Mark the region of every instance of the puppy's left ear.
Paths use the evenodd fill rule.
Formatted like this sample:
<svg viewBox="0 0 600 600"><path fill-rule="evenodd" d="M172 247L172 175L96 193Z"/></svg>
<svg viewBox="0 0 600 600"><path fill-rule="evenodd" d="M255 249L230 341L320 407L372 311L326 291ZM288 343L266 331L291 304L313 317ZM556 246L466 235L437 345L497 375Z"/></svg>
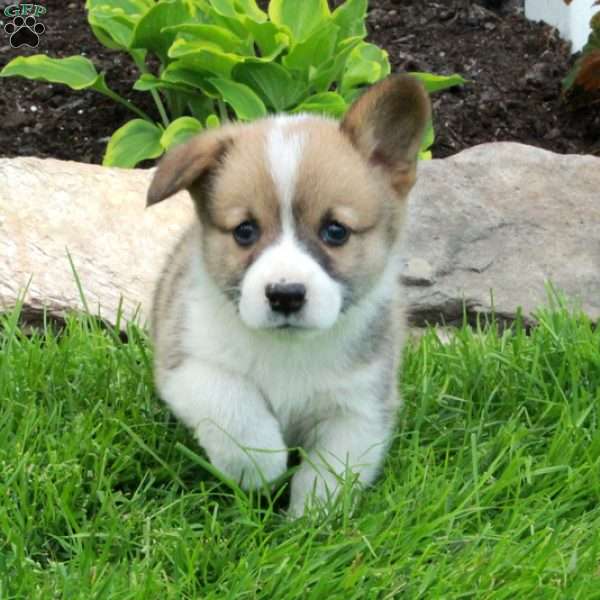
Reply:
<svg viewBox="0 0 600 600"><path fill-rule="evenodd" d="M352 143L371 164L380 166L388 177L393 189L401 196L406 195L415 182L417 157L426 127L431 115L430 101L427 93L419 81L409 75L393 75L370 88L355 101L346 114L341 124L341 129L349 138Z"/></svg>

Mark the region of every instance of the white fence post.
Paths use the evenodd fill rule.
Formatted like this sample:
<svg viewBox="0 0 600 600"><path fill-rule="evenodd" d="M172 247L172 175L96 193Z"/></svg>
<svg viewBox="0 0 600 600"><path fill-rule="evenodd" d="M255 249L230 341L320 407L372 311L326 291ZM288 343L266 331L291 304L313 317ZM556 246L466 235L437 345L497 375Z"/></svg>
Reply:
<svg viewBox="0 0 600 600"><path fill-rule="evenodd" d="M572 53L580 50L586 42L590 31L589 23L592 16L600 7L592 7L593 0L575 0L568 6L561 0L525 0L525 16L531 20L541 20L557 28L563 38L572 42Z"/></svg>

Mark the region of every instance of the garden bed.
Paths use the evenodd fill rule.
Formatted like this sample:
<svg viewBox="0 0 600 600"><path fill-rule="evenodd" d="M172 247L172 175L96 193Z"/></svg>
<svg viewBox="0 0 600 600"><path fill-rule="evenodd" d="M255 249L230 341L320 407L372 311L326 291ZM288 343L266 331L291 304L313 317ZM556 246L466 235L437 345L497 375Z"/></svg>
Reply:
<svg viewBox="0 0 600 600"><path fill-rule="evenodd" d="M495 141L518 141L562 153L590 153L600 155L600 114L590 109L566 104L561 97L560 81L572 63L568 47L549 26L527 21L513 5L519 2L485 2L486 6L498 5L506 7L495 11L473 4L470 9L455 10L452 6L466 3L407 0L370 0L369 39L387 50L394 71L415 70L446 74L457 72L470 80L466 86L438 94L434 99L434 115L437 137L433 150L434 157L445 157L477 144ZM0 135L0 153L4 156L39 156L100 163L109 135L132 116L127 110L95 92L75 92L63 86L10 78L2 80L0 103L3 119ZM81 53L91 59L99 69L105 71L110 86L158 119L149 95L130 90L139 73L125 55L107 50L94 38L87 24L83 6L72 2L62 12L49 6L43 20L46 30L37 49L11 48L4 32L0 49L0 67L16 56L42 52L54 57L63 57Z"/></svg>

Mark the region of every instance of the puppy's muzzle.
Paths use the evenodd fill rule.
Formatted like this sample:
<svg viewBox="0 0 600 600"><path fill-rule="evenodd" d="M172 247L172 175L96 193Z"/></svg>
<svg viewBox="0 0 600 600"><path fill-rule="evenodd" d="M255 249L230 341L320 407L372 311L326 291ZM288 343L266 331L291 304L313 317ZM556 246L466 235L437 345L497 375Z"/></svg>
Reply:
<svg viewBox="0 0 600 600"><path fill-rule="evenodd" d="M297 283L284 284L280 283L278 284L268 284L265 290L265 294L273 311L287 316L297 312L302 308L306 300L306 288L303 284Z"/></svg>

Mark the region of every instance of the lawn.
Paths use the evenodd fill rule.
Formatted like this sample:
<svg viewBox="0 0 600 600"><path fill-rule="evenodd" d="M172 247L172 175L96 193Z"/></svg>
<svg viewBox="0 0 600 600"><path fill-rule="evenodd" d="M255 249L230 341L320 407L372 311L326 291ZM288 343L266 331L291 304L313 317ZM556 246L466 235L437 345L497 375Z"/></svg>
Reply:
<svg viewBox="0 0 600 600"><path fill-rule="evenodd" d="M0 599L68 598L160 599L175 598L411 598L600 598L600 331L584 317L557 306L539 314L539 325L528 334L519 324L501 335L493 326L480 333L464 327L446 344L431 330L406 348L401 384L405 399L393 445L378 483L359 498L352 513L349 492L328 516L314 513L295 522L283 514L285 488L259 498L226 486L208 468L190 434L172 418L153 391L150 348L145 333L131 325L128 342L87 318L70 319L62 332L50 327L29 337L17 327L17 312L3 318L0 336Z"/></svg>

